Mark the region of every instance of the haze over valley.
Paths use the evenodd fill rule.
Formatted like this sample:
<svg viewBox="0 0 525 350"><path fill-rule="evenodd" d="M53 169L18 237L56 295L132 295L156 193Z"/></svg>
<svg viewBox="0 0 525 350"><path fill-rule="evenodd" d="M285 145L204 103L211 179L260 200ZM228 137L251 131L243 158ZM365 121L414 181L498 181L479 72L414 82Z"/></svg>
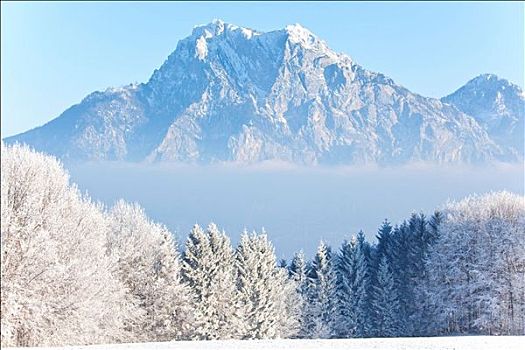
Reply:
<svg viewBox="0 0 525 350"><path fill-rule="evenodd" d="M321 238L336 246L362 229L372 242L382 221L387 218L395 225L406 219L414 211L430 215L448 199L459 199L467 195L495 190L507 190L519 194L524 192L523 168L519 165L502 165L494 167L453 167L426 165L386 168L369 167L365 168L324 167L315 169L278 164L255 167L142 165L126 163L109 162L101 164L91 163L69 166L72 180L95 199L100 200L110 206L119 198L140 203L152 218L167 225L180 241L185 239L193 224L198 223L204 226L213 221L226 230L235 242L245 228L259 231L263 226L275 245L279 257L290 258L293 253L303 248L307 255L312 255Z"/></svg>

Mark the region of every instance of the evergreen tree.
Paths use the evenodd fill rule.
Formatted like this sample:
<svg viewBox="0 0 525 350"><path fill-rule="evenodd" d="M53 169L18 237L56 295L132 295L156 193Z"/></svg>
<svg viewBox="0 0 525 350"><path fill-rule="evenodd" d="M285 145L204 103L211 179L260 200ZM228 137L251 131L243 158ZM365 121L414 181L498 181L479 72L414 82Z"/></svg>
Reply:
<svg viewBox="0 0 525 350"><path fill-rule="evenodd" d="M394 337L399 335L400 331L399 313L400 313L399 301L394 283L394 278L387 259L384 255L380 261L378 269L377 280L377 284L375 288L374 308L378 316L377 319L377 335L383 337Z"/></svg>
<svg viewBox="0 0 525 350"><path fill-rule="evenodd" d="M427 241L429 244L429 246L433 246L433 245L437 240L439 237L439 227L442 222L444 218L444 217L441 211L435 211L428 221L428 228L427 232L428 236Z"/></svg>
<svg viewBox="0 0 525 350"><path fill-rule="evenodd" d="M344 241L342 245L336 261L336 293L337 311L336 315L337 319L335 323L336 325L336 333L337 337L342 338L352 337L355 332L355 312L353 304L356 292L354 288L357 264L356 259L356 245L357 241L354 236L350 242Z"/></svg>
<svg viewBox="0 0 525 350"><path fill-rule="evenodd" d="M395 227L393 231L393 248L391 266L394 278L395 287L398 293L400 308L400 331L402 336L410 336L411 334L408 329L408 312L409 304L413 302L413 298L410 285L409 256L408 254L410 242L409 230L407 222L403 222L400 226Z"/></svg>
<svg viewBox="0 0 525 350"><path fill-rule="evenodd" d="M416 282L424 276L424 262L427 252L429 244L429 237L427 229L427 222L424 214L418 214L420 215L412 214L412 215L409 221L409 225L410 243L409 248L410 276L413 283Z"/></svg>
<svg viewBox="0 0 525 350"><path fill-rule="evenodd" d="M436 317L437 310L432 307L432 303L428 301L432 296L428 294L428 288L431 283L428 274L428 263L430 251L439 238L439 227L443 219L441 212L436 211L427 222L426 231L424 237L425 244L423 253L422 274L416 279L414 289L414 299L415 311L411 317L413 335L422 336L433 335L439 322Z"/></svg>
<svg viewBox="0 0 525 350"><path fill-rule="evenodd" d="M364 237L364 233L360 231L357 237L356 262L356 273L353 288L355 292L353 307L355 314L355 324L356 322L355 333L355 337L368 337L372 335L375 328L373 311L372 306L372 284L370 258L370 248Z"/></svg>
<svg viewBox="0 0 525 350"><path fill-rule="evenodd" d="M408 229L409 241L407 254L408 258L407 275L408 284L406 289L407 293L407 303L405 303L405 311L407 323L406 325L410 335L414 336L420 323L418 319L418 308L416 303L417 295L416 286L423 280L425 272L425 267L424 263L428 248L427 238L428 238L426 225L427 225L424 214L417 214L413 213L408 222Z"/></svg>
<svg viewBox="0 0 525 350"><path fill-rule="evenodd" d="M298 317L299 329L297 336L300 338L304 338L308 337L307 317L308 307L308 279L307 275L308 267L303 251L294 254L294 256L289 267L289 275L292 281L295 283L296 293L298 297L298 303L299 313Z"/></svg>
<svg viewBox="0 0 525 350"><path fill-rule="evenodd" d="M394 253L393 230L393 228L389 221L385 219L378 231L378 233L376 237L378 242L377 246L378 264L382 257L386 257L388 260L392 260L392 254Z"/></svg>
<svg viewBox="0 0 525 350"><path fill-rule="evenodd" d="M309 273L309 295L308 299L309 303L308 314L308 332L312 338L329 338L335 335L336 309L336 279L332 259L331 248L321 241L311 266Z"/></svg>
<svg viewBox="0 0 525 350"><path fill-rule="evenodd" d="M307 264L305 256L302 250L297 253L295 253L290 264L289 269L289 273L291 278L298 283L298 290L300 290L303 295L302 291L306 292L307 278Z"/></svg>
<svg viewBox="0 0 525 350"><path fill-rule="evenodd" d="M286 268L288 267L288 263L287 263L286 259L283 258L279 260L278 266L281 268Z"/></svg>
<svg viewBox="0 0 525 350"><path fill-rule="evenodd" d="M288 337L298 333L298 313L297 296L294 283L289 278L286 270L277 266L273 246L268 240L266 234L255 234L249 235L244 232L237 250L238 284L240 302L244 312L244 330L243 339L262 339Z"/></svg>
<svg viewBox="0 0 525 350"><path fill-rule="evenodd" d="M282 289L278 295L277 302L279 312L277 338L295 338L299 337L302 330L302 321L304 318L304 302L302 296L297 291L295 282L289 278L287 269L281 268L277 268L277 274L276 281L278 281Z"/></svg>
<svg viewBox="0 0 525 350"><path fill-rule="evenodd" d="M182 269L183 277L191 289L194 300L194 338L206 340L237 338L241 332L240 309L236 289L235 262L235 256L228 237L219 231L215 224L210 224L206 233L197 225L194 226L187 240L183 258Z"/></svg>

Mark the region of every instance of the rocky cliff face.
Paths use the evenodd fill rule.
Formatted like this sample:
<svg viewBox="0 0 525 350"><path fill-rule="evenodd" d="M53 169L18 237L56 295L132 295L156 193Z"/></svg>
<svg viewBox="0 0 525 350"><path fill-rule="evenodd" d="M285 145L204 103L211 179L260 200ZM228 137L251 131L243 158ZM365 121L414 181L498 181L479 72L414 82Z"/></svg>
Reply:
<svg viewBox="0 0 525 350"><path fill-rule="evenodd" d="M443 98L443 102L452 104L466 114L473 116L495 142L503 149L503 153L510 159L523 159L524 153L524 143L525 95L520 87L492 74L483 74L473 79L452 94Z"/></svg>
<svg viewBox="0 0 525 350"><path fill-rule="evenodd" d="M497 80L511 87L495 97L505 102L505 112L476 98L479 94L493 97L487 86L470 82L455 93L441 100L423 97L409 91L382 74L366 70L346 55L334 52L321 40L300 25L291 25L282 30L264 33L216 21L207 25L196 27L190 36L180 41L176 49L146 83L93 93L48 124L5 140L9 143L19 141L69 160L94 160L171 161L197 163L231 162L250 163L267 160L281 160L304 164L398 164L413 161L452 162L482 162L494 160L516 161L523 159L523 146L521 152L504 136L509 133L523 145L523 93L518 87L503 80ZM517 103L505 95L509 90L520 96ZM504 122L494 122L497 118L508 120Z"/></svg>

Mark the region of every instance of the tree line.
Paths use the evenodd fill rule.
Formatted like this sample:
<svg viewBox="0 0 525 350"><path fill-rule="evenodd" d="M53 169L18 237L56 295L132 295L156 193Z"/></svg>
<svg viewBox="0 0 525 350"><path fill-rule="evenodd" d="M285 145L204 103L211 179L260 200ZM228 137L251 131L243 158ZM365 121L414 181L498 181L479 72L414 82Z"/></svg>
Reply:
<svg viewBox="0 0 525 350"><path fill-rule="evenodd" d="M227 234L212 223L205 229L195 225L180 250L167 227L150 220L139 205L119 200L111 209L95 203L70 182L68 174L57 159L18 145L2 146L1 189L1 346L39 346L194 339L326 338L420 336L459 334L525 334L525 205L523 196L502 192L471 196L460 201L448 203L429 217L418 213L396 226L385 220L378 230L376 242L368 242L362 231L334 250L323 241L310 261L300 251L288 262L277 262L273 246L265 232L243 233L238 244L233 246Z"/></svg>

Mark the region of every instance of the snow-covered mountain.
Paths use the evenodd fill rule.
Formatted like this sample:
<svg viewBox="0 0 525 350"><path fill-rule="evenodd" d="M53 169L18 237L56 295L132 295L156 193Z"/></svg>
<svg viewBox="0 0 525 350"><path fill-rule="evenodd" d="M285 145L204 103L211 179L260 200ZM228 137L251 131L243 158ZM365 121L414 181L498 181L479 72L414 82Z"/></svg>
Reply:
<svg viewBox="0 0 525 350"><path fill-rule="evenodd" d="M525 105L525 95L520 87L496 76L492 74L483 74L473 79L452 94L442 98L442 102L453 104L461 111L474 117L479 124L485 129L490 137L499 145L503 148L505 154L512 159L517 157L522 159L524 154L524 133Z"/></svg>
<svg viewBox="0 0 525 350"><path fill-rule="evenodd" d="M215 20L207 25L195 27L191 35L178 43L176 49L146 83L93 93L44 126L6 139L6 143L25 142L36 148L69 160L173 161L199 163L230 161L248 163L266 160L280 160L306 164L368 163L397 164L412 161L457 162L513 161L522 159L523 155L508 144L505 133L510 133L523 145L523 93L518 87L503 80L496 80L509 87L495 99L503 101L505 121L493 126L501 110L477 96L491 98L493 85L470 83L442 101L418 95L397 84L385 75L366 70L345 54L334 52L326 43L298 24L280 30L264 33ZM512 99L504 93L515 90Z"/></svg>

